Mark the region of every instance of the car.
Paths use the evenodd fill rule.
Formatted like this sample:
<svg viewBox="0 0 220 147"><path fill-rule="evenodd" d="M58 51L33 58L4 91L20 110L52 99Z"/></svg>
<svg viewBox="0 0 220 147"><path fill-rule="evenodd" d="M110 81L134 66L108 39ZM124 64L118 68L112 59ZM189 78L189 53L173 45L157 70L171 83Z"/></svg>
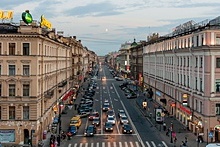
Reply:
<svg viewBox="0 0 220 147"><path fill-rule="evenodd" d="M118 114L119 118L123 115L125 115L125 111L121 109L122 110L118 110Z"/></svg>
<svg viewBox="0 0 220 147"><path fill-rule="evenodd" d="M91 125L87 126L87 127L84 133L84 136L94 136L95 132L96 134L96 129L95 125Z"/></svg>
<svg viewBox="0 0 220 147"><path fill-rule="evenodd" d="M68 132L69 132L73 135L75 135L77 132L77 127L75 126L69 126Z"/></svg>
<svg viewBox="0 0 220 147"><path fill-rule="evenodd" d="M132 93L128 95L127 94L127 99L137 98L137 94L133 93Z"/></svg>
<svg viewBox="0 0 220 147"><path fill-rule="evenodd" d="M104 103L103 106L102 110L104 111L108 111L110 108L110 104L108 103Z"/></svg>
<svg viewBox="0 0 220 147"><path fill-rule="evenodd" d="M122 115L120 118L120 123L123 124L129 123L128 119L126 115Z"/></svg>
<svg viewBox="0 0 220 147"><path fill-rule="evenodd" d="M124 78L120 77L115 76L115 78L114 76L115 80L119 81L123 81L123 79Z"/></svg>
<svg viewBox="0 0 220 147"><path fill-rule="evenodd" d="M105 76L101 78L102 81L106 81L106 77Z"/></svg>
<svg viewBox="0 0 220 147"><path fill-rule="evenodd" d="M112 110L108 110L107 113L107 117L112 116L114 117L115 115L114 116L114 111Z"/></svg>
<svg viewBox="0 0 220 147"><path fill-rule="evenodd" d="M132 127L128 124L124 124L122 127L122 133L125 134L131 134L132 132Z"/></svg>
<svg viewBox="0 0 220 147"><path fill-rule="evenodd" d="M100 124L100 118L98 117L94 117L93 120L92 124L96 126L99 126Z"/></svg>
<svg viewBox="0 0 220 147"><path fill-rule="evenodd" d="M88 119L91 121L96 117L99 117L99 113L97 112L91 112L89 115Z"/></svg>
<svg viewBox="0 0 220 147"><path fill-rule="evenodd" d="M105 131L113 131L113 124L109 122L106 122L105 125Z"/></svg>
<svg viewBox="0 0 220 147"><path fill-rule="evenodd" d="M115 121L115 117L113 116L108 116L107 118L107 122L109 122L113 124L114 126L116 122Z"/></svg>

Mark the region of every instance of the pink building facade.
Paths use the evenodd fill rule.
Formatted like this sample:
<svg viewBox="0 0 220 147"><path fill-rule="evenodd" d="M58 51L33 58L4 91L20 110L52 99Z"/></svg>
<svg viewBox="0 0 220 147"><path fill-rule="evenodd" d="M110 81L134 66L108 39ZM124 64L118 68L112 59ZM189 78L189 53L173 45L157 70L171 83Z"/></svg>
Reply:
<svg viewBox="0 0 220 147"><path fill-rule="evenodd" d="M208 141L220 141L220 135L219 131L220 127L220 55L220 34L219 17L210 21L194 24L190 21L180 26L176 27L175 31L170 34L148 42L143 50L143 68L144 86L152 89L154 93L153 98L155 100L159 103L173 116L181 122L196 135L201 135L205 141L208 139ZM213 139L207 136L211 133L213 134Z"/></svg>

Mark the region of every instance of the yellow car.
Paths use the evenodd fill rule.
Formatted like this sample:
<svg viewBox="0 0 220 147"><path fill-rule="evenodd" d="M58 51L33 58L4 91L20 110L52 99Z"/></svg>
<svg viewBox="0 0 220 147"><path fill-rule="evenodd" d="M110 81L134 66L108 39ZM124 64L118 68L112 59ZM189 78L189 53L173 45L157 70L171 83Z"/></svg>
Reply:
<svg viewBox="0 0 220 147"><path fill-rule="evenodd" d="M82 122L80 117L79 116L75 116L71 118L73 119L70 120L70 126L76 126L78 129L80 127Z"/></svg>

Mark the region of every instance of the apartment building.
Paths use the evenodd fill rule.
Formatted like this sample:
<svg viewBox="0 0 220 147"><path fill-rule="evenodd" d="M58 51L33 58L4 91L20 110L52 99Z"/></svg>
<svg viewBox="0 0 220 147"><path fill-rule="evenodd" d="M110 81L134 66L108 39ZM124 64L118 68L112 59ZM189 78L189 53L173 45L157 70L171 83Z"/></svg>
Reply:
<svg viewBox="0 0 220 147"><path fill-rule="evenodd" d="M197 135L203 136L203 140L214 141L220 141L220 124L219 126L220 120L220 64L220 16L210 21L207 20L199 23L194 23L192 20L176 27L174 31L170 34L148 41L143 50L143 63L144 83L148 88L152 88L154 93L153 98L159 103L173 116L183 123L186 127ZM207 136L211 134L215 136L212 138Z"/></svg>
<svg viewBox="0 0 220 147"><path fill-rule="evenodd" d="M68 103L68 101L74 92L72 87L79 83L74 78L77 74L78 71L82 71L81 60L83 47L80 41L78 41L73 37L66 37L60 36L55 33L55 30L49 31L37 25L36 20L29 25L24 24L21 20L20 25L14 25L10 23L1 23L0 26L0 135L0 142L4 143L6 142L14 144L27 144L29 139L31 138L33 146L37 144L38 140L42 139L44 130L46 131L56 115L59 114L62 109L58 102ZM77 67L73 66L77 62ZM74 58L78 60L73 62ZM72 57L75 53L76 57Z"/></svg>

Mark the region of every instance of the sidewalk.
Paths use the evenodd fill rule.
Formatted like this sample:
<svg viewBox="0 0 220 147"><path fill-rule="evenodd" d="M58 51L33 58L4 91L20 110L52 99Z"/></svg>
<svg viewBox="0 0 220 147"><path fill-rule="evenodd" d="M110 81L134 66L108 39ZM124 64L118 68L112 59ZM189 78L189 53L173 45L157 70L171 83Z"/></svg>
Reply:
<svg viewBox="0 0 220 147"><path fill-rule="evenodd" d="M52 133L50 132L48 132L46 136L46 139L43 140L43 144L44 143L43 147L50 147L50 138ZM81 85L80 89L85 88L87 87L89 82L88 83L88 79L87 81L83 82L82 87ZM78 100L81 96L81 90L79 95L78 93L76 100L75 99L74 103L80 103L78 101L80 100ZM74 115L75 113L76 115L76 110L73 108L69 110L68 113L70 113ZM63 123L61 123L61 128L64 128L65 124ZM60 147L62 146L62 142L61 141ZM62 122L62 118L61 116L61 120Z"/></svg>
<svg viewBox="0 0 220 147"><path fill-rule="evenodd" d="M163 124L160 124L155 121L155 108L156 108L160 105L155 101L150 101L150 100L146 98L147 99L148 107L146 110L142 108L142 103L145 98L142 93L140 92L138 92L142 94L139 95L141 96L136 99L136 103L140 111L146 118L146 119L151 125L153 127L159 131L161 132L160 135L163 140L167 143L168 147L175 147L173 146L179 147L182 143L183 140L185 143L185 137L187 140L187 147L205 147L207 143L206 142L200 143L199 143L196 141L197 137L192 132L188 131L184 125L176 119L174 117L165 115L164 120L164 121L166 124L166 128L171 128L171 126L173 127L173 131L175 132L177 140L175 145L174 140L172 137L171 139L171 135L167 136L166 133L168 131L164 131L163 128Z"/></svg>

